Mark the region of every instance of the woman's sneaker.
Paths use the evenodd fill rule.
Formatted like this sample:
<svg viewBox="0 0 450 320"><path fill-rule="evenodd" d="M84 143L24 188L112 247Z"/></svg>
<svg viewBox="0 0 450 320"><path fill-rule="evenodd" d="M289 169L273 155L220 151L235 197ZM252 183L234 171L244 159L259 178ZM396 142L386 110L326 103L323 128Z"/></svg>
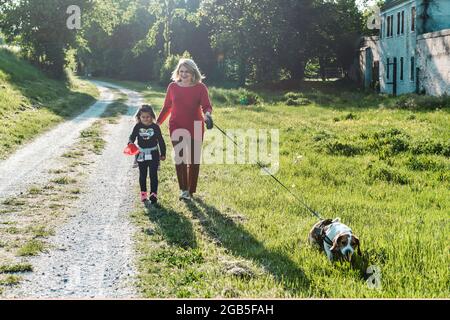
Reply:
<svg viewBox="0 0 450 320"><path fill-rule="evenodd" d="M151 194L149 199L152 204L156 204L157 202L157 194L155 193L153 193Z"/></svg>
<svg viewBox="0 0 450 320"><path fill-rule="evenodd" d="M180 200L191 200L191 198L189 192L190 191L185 190L183 191L181 191L180 198Z"/></svg>

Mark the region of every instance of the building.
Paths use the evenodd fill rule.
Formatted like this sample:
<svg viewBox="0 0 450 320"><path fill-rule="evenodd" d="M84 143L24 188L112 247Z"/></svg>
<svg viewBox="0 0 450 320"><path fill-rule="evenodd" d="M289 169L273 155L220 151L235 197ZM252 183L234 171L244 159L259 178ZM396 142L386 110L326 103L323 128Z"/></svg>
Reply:
<svg viewBox="0 0 450 320"><path fill-rule="evenodd" d="M380 28L379 37L364 37L360 44L357 70L359 81L366 87L378 88L382 93L401 94L414 92L435 95L450 94L450 0L387 0L385 4L380 11Z"/></svg>

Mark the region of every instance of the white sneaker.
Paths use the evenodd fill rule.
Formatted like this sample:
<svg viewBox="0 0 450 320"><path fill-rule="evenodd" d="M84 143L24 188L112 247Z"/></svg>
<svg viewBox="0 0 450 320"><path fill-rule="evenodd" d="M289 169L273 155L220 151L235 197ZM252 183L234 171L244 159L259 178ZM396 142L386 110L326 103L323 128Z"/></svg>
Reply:
<svg viewBox="0 0 450 320"><path fill-rule="evenodd" d="M191 200L191 198L188 190L183 190L185 191L181 191L180 198L180 200Z"/></svg>

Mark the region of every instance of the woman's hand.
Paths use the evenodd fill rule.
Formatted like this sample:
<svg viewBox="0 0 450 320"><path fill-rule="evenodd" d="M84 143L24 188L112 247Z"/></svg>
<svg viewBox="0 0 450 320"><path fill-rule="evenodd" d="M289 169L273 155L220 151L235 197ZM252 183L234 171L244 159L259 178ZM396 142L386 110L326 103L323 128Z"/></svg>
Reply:
<svg viewBox="0 0 450 320"><path fill-rule="evenodd" d="M204 120L206 124L206 126L208 130L213 128L214 124L213 125L213 120L210 112L206 112Z"/></svg>
<svg viewBox="0 0 450 320"><path fill-rule="evenodd" d="M166 159L166 157L165 156L161 156L160 159L161 161L165 161Z"/></svg>

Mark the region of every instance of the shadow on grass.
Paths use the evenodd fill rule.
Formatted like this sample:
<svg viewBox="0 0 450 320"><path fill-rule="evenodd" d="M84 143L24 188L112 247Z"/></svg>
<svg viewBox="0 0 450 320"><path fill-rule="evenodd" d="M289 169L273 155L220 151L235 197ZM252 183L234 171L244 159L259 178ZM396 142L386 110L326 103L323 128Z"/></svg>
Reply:
<svg viewBox="0 0 450 320"><path fill-rule="evenodd" d="M193 249L197 247L197 243L192 223L191 221L181 214L173 210L158 205L156 206L147 208L146 213L150 221L156 224L158 227L162 237L171 245L177 246L186 249Z"/></svg>
<svg viewBox="0 0 450 320"><path fill-rule="evenodd" d="M195 202L187 202L186 205L192 213L200 222L204 230L213 240L218 242L222 246L230 251L233 255L252 260L263 266L265 270L271 273L283 286L287 290L294 294L301 292L306 293L310 292L310 282L303 271L289 258L281 253L268 249L252 235L230 218L223 214L215 207L207 204L197 197Z"/></svg>

